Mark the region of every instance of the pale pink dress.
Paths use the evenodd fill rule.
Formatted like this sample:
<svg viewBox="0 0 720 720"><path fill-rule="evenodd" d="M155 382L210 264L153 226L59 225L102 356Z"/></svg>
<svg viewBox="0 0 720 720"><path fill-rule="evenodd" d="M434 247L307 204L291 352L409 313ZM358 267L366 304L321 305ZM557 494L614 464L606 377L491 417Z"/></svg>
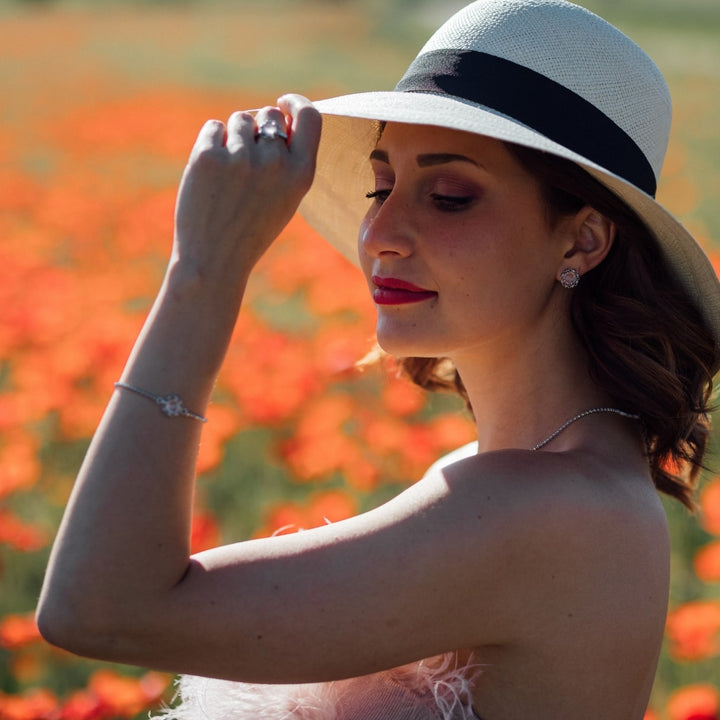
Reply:
<svg viewBox="0 0 720 720"><path fill-rule="evenodd" d="M473 710L470 689L478 668L472 664L457 666L454 654L447 654L380 673L334 682L293 685L260 685L188 676L181 677L178 684L179 705L156 716L163 720L480 720Z"/></svg>

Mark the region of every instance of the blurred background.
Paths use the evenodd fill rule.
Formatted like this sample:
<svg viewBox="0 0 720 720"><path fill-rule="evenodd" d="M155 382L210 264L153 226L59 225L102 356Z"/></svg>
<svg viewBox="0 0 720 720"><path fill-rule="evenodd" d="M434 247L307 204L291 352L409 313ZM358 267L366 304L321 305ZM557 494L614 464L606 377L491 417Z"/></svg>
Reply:
<svg viewBox="0 0 720 720"><path fill-rule="evenodd" d="M51 541L87 444L161 279L170 245L175 188L197 131L207 117L226 118L233 110L273 103L280 93L291 90L316 98L356 90L391 89L430 32L464 3L402 0L199 0L143 2L0 1L0 720L133 718L172 698L171 676L82 660L49 647L38 636L32 615ZM236 331L243 341L233 345L216 391L202 445L193 539L194 549L334 521L376 505L402 489L442 453L471 439L472 427L458 402L448 396L427 397L395 376L391 362L359 370L355 363L372 348L374 314L359 274L296 217L264 260L255 277ZM720 268L720 4L715 0L590 0L582 3L620 27L650 53L666 75L675 101L675 122L659 195L663 202L692 229ZM672 597L665 644L648 720L716 720L720 719L720 481L711 470L705 476L696 517L667 502L674 542Z"/></svg>

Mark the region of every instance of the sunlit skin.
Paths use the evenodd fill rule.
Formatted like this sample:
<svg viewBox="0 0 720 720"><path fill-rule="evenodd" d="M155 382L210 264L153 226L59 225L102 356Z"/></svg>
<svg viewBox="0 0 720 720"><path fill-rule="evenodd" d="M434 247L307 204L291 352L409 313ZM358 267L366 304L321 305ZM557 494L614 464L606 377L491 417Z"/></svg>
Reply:
<svg viewBox="0 0 720 720"><path fill-rule="evenodd" d="M557 266L562 263L569 239L547 227L544 207L536 181L523 170L499 141L437 128L388 125L370 159L375 177L374 197L359 234L360 261L372 287L372 276L400 278L437 294L424 302L395 306L378 305L378 341L391 354L429 357L484 352L495 342L512 342L525 337L557 296L551 312L556 314L561 295L555 277Z"/></svg>
<svg viewBox="0 0 720 720"><path fill-rule="evenodd" d="M450 357L458 368L473 401L482 449L531 446L553 429L546 412L571 394L575 410L557 410L557 424L580 409L608 402L587 379L586 360L569 323L568 303L570 295L557 281L563 267L573 266L583 274L603 260L613 241L614 229L590 207L551 225L538 185L500 141L475 135L422 126L388 124L370 158L375 177L371 205L359 232L359 255L372 292L381 278L395 278L435 293L420 302L377 305L377 338L383 348L396 356ZM526 437L519 437L518 411L528 424ZM507 417L506 407L516 408L507 427L498 418ZM555 368L552 373L537 373L544 365Z"/></svg>
<svg viewBox="0 0 720 720"><path fill-rule="evenodd" d="M223 546L192 555L189 545L200 422L169 421L144 397L116 391L89 449L56 540L37 613L43 637L76 653L152 668L256 682L315 682L357 677L457 649L463 659L472 651L483 669L473 692L474 706L485 720L641 720L650 692L665 621L668 581L667 521L649 476L638 425L615 416L595 415L571 427L543 453L527 450L573 413L607 402L591 381L567 317L567 299L556 278L569 262L583 275L604 258L613 240L613 228L588 207L551 229L544 220L536 186L495 143L454 133L429 135L422 127L401 132L388 127L372 163L389 193L373 202L359 242L364 270L370 278L396 278L378 309L381 341L394 352L444 353L456 360L472 400L481 450L453 464L433 468L401 494L367 513L303 532ZM320 133L320 116L304 97L284 96L277 107L207 123L198 136L179 190L174 247L166 278L121 379L141 388L172 388L195 412L205 412L239 312L246 280L309 186ZM439 212L435 195L470 189L480 198L462 211ZM287 130L291 145L255 141L255 125L271 119ZM408 284L433 294L417 302L400 302Z"/></svg>

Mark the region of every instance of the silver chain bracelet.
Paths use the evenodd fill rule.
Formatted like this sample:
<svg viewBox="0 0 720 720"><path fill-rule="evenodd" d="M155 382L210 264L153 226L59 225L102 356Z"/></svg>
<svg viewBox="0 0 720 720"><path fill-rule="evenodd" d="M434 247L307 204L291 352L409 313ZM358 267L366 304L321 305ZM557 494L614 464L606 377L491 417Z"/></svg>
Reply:
<svg viewBox="0 0 720 720"><path fill-rule="evenodd" d="M176 394L169 394L164 396L160 396L137 387L121 382L115 382L114 387L121 389L128 390L153 401L158 405L162 413L169 418L182 417L187 417L206 423L207 419L203 416L193 412L186 408L180 396Z"/></svg>

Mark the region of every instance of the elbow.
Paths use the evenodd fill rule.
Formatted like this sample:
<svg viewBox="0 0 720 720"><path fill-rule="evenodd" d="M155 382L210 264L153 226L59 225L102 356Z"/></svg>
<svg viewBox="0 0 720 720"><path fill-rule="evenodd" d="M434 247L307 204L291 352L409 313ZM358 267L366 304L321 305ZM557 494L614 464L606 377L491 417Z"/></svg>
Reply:
<svg viewBox="0 0 720 720"><path fill-rule="evenodd" d="M45 641L54 646L59 648L66 649L63 639L67 632L63 628L63 619L58 616L54 609L50 608L47 602L41 602L38 606L35 613L35 617L38 629L40 634Z"/></svg>
<svg viewBox="0 0 720 720"><path fill-rule="evenodd" d="M54 646L79 655L89 656L92 654L87 647L86 637L92 634L87 626L87 622L83 620L81 613L73 612L72 604L56 601L51 597L42 597L36 611L36 621L40 634L46 642Z"/></svg>
<svg viewBox="0 0 720 720"><path fill-rule="evenodd" d="M87 606L89 594L78 591L81 583L68 581L66 576L54 573L48 568L35 611L35 619L40 634L45 641L54 646L79 655L87 655L84 651L84 639L90 632L89 626L92 615Z"/></svg>
<svg viewBox="0 0 720 720"><path fill-rule="evenodd" d="M147 666L152 665L152 658L147 657L147 650L154 646L154 637L136 613L132 617L111 603L74 603L68 598L57 598L48 593L41 598L36 610L36 622L41 635L49 644L79 656L110 662Z"/></svg>
<svg viewBox="0 0 720 720"><path fill-rule="evenodd" d="M87 608L78 605L69 600L64 600L45 595L41 599L36 610L36 621L41 637L51 645L80 656L111 661L116 660L114 648L117 644L116 639L118 634L113 632L106 618L100 622L102 615Z"/></svg>

